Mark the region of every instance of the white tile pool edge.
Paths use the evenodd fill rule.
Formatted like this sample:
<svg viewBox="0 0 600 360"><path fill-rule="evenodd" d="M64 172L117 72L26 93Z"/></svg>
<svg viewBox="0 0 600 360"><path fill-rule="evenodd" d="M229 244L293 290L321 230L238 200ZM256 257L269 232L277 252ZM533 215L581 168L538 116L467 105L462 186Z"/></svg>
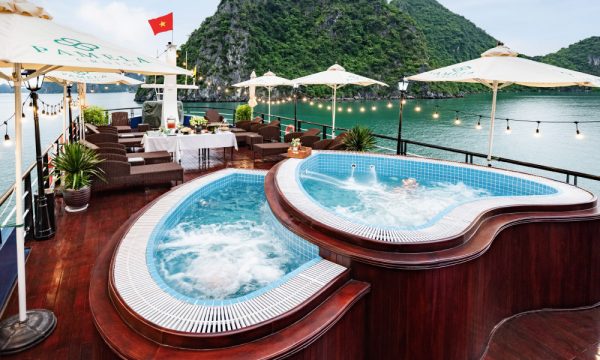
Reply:
<svg viewBox="0 0 600 360"><path fill-rule="evenodd" d="M193 193L199 188L221 178L234 173L266 174L266 171L231 169L225 169L189 182L168 193L155 203L136 220L118 246L114 260L113 283L120 297L132 310L149 322L167 329L190 333L217 333L242 329L282 315L307 300L340 274L347 268L323 259L277 286L256 297L225 305L193 304L179 299L160 288L151 275L146 262L146 250L153 230L163 216L182 200Z"/></svg>
<svg viewBox="0 0 600 360"><path fill-rule="evenodd" d="M466 230L480 214L488 210L500 207L526 205L565 205L585 203L590 201L594 198L592 194L570 185L538 176L520 173L494 168L484 168L472 165L440 160L421 158L416 158L392 155L349 152L314 151L312 156L329 153L345 156L386 157L397 158L402 161L408 161L441 164L464 168L475 168L479 170L493 172L529 180L549 186L558 190L558 194L530 196L502 196L487 198L460 205L450 211L429 227L413 230L382 228L365 224L358 224L335 214L314 201L304 191L296 178L297 170L301 163L307 159L289 159L280 164L275 179L277 186L286 200L307 217L317 222L346 233L376 241L404 244L430 242L456 236Z"/></svg>

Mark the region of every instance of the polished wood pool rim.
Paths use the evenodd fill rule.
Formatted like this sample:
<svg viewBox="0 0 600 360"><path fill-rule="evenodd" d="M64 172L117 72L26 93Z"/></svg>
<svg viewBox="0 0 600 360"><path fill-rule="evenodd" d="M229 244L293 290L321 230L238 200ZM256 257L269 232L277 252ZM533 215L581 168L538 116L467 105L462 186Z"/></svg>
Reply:
<svg viewBox="0 0 600 360"><path fill-rule="evenodd" d="M371 284L367 320L369 329L387 329L367 332L367 353L374 358L388 358L409 359L419 354L418 358L474 359L482 356L496 326L504 320L524 312L542 309L568 309L594 306L600 302L600 217L595 198L584 204L567 205L519 206L494 209L480 215L476 222L458 239L450 239L443 247L413 244L396 247L375 247L361 239L349 239L315 221L310 221L281 196L275 177L279 164L268 173L265 183L267 199L276 217L290 230L319 246L321 256L349 268L353 279Z"/></svg>

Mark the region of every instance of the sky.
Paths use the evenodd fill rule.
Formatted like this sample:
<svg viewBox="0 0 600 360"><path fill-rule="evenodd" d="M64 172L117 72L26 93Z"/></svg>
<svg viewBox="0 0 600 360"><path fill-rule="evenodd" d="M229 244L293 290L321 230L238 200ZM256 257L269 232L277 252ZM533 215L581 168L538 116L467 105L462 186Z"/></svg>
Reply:
<svg viewBox="0 0 600 360"><path fill-rule="evenodd" d="M451 10L467 18L516 51L532 56L550 53L590 36L599 36L598 15L600 11L600 0L437 0ZM219 1L215 0L71 0L31 0L46 8L54 17L56 21L129 47L149 55L156 55L157 51L162 52L166 43L171 40L171 33L165 33L154 36L146 20L174 11L174 42L178 45L182 44L203 19L211 15L216 11Z"/></svg>

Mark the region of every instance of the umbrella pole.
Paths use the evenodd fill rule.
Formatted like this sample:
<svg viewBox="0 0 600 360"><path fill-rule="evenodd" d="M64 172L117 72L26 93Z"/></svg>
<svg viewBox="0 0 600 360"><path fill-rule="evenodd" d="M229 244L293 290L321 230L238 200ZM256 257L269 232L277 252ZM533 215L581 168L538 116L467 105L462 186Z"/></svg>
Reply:
<svg viewBox="0 0 600 360"><path fill-rule="evenodd" d="M68 138L66 128L67 130L67 113L66 109L67 99L67 86L66 81L63 85L63 123L62 127L63 139L63 144L69 143L68 142Z"/></svg>
<svg viewBox="0 0 600 360"><path fill-rule="evenodd" d="M271 87L267 87L268 91L268 121L270 124L271 120Z"/></svg>
<svg viewBox="0 0 600 360"><path fill-rule="evenodd" d="M494 126L496 110L497 95L498 87L498 81L494 81L492 86L493 94L492 104L491 117L489 136L488 143L488 158L487 156L488 165L492 165L490 164L492 157L493 138L494 132Z"/></svg>
<svg viewBox="0 0 600 360"><path fill-rule="evenodd" d="M39 309L27 311L26 300L25 248L24 244L23 197L22 158L22 126L21 65L16 63L14 67L15 115L15 184L14 188L15 202L15 220L17 268L18 299L19 313L0 322L0 355L17 353L33 347L49 336L56 326L56 318L51 311Z"/></svg>
<svg viewBox="0 0 600 360"><path fill-rule="evenodd" d="M15 189L14 187L16 208L15 219L17 250L18 290L19 321L23 322L27 319L26 310L26 294L25 271L24 225L23 220L24 211L23 207L22 164L22 111L20 110L22 101L21 90L21 65L15 65L14 70L16 79L14 83L15 95Z"/></svg>
<svg viewBox="0 0 600 360"><path fill-rule="evenodd" d="M335 139L336 136L335 131L336 110L336 99L337 89L337 85L334 85L333 88L333 97L332 116L332 139Z"/></svg>

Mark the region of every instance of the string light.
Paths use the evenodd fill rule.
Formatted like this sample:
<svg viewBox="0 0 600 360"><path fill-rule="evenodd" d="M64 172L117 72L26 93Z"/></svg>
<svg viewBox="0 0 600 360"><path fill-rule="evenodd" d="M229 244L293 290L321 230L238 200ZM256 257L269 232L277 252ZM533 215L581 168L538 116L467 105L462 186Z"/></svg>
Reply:
<svg viewBox="0 0 600 360"><path fill-rule="evenodd" d="M340 106L341 107L338 107L337 111L340 112L344 111L342 110L344 109Z"/></svg>
<svg viewBox="0 0 600 360"><path fill-rule="evenodd" d="M481 120L482 116L480 114L478 120L478 121L475 127L477 130L481 130L482 128L481 124Z"/></svg>
<svg viewBox="0 0 600 360"><path fill-rule="evenodd" d="M576 128L576 139L580 140L584 138L583 134L580 131L578 126L579 124L579 122L575 122Z"/></svg>
<svg viewBox="0 0 600 360"><path fill-rule="evenodd" d="M323 104L319 103L318 106L318 108L323 108Z"/></svg>
<svg viewBox="0 0 600 360"><path fill-rule="evenodd" d="M330 111L332 108L329 104L327 107L327 111L328 109Z"/></svg>
<svg viewBox="0 0 600 360"><path fill-rule="evenodd" d="M311 100L309 103L310 106L313 106L314 104L313 100L312 102Z"/></svg>
<svg viewBox="0 0 600 360"><path fill-rule="evenodd" d="M366 110L364 106L361 106L359 110L361 113L364 113Z"/></svg>
<svg viewBox="0 0 600 360"><path fill-rule="evenodd" d="M417 112L421 112L422 109L420 105L416 105L414 110Z"/></svg>
<svg viewBox="0 0 600 360"><path fill-rule="evenodd" d="M289 98L288 96L287 101L291 101L292 100L290 96Z"/></svg>
<svg viewBox="0 0 600 360"><path fill-rule="evenodd" d="M303 97L302 101L305 102L307 101L307 98L305 97Z"/></svg>
<svg viewBox="0 0 600 360"><path fill-rule="evenodd" d="M3 145L6 147L10 147L12 145L12 141L9 135L8 134L8 120L6 120L3 124L6 128Z"/></svg>
<svg viewBox="0 0 600 360"><path fill-rule="evenodd" d="M372 106L371 109L372 111L376 111L377 109L377 107L376 106Z"/></svg>
<svg viewBox="0 0 600 360"><path fill-rule="evenodd" d="M393 106L394 105L390 102L387 103L387 108L392 108Z"/></svg>
<svg viewBox="0 0 600 360"><path fill-rule="evenodd" d="M534 134L534 137L538 138L541 137L540 130L540 121L537 121L537 127Z"/></svg>
<svg viewBox="0 0 600 360"><path fill-rule="evenodd" d="M434 120L435 119L439 119L439 115L440 117L437 105L435 109L435 110L432 116Z"/></svg>
<svg viewBox="0 0 600 360"><path fill-rule="evenodd" d="M351 107L348 107L347 110L348 113L352 113L352 111L353 111Z"/></svg>
<svg viewBox="0 0 600 360"><path fill-rule="evenodd" d="M511 134L512 132L511 127L510 129L510 125L509 123L510 119L506 119L507 126L505 132L507 134Z"/></svg>
<svg viewBox="0 0 600 360"><path fill-rule="evenodd" d="M454 124L456 125L460 125L461 123L461 121L459 117L459 113L460 112L456 111L456 115L454 120Z"/></svg>
<svg viewBox="0 0 600 360"><path fill-rule="evenodd" d="M401 104L404 105L408 102L407 101L404 97L401 101Z"/></svg>

